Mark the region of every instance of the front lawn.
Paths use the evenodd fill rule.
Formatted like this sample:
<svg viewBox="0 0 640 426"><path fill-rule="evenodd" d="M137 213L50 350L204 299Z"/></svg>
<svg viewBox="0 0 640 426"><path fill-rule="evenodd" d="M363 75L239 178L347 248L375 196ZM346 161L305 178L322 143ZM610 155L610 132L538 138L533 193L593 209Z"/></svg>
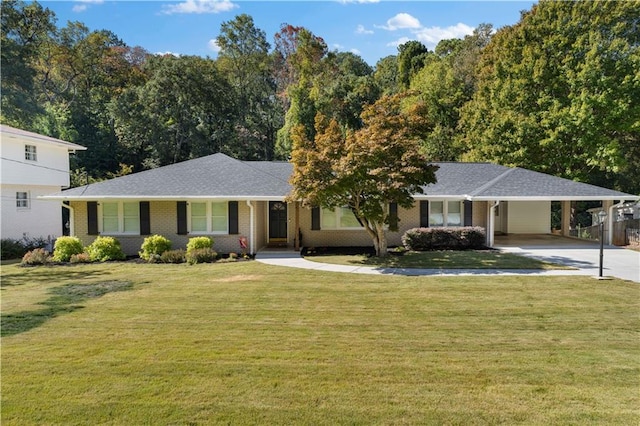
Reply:
<svg viewBox="0 0 640 426"><path fill-rule="evenodd" d="M119 263L27 268L2 266L2 425L79 424L536 424L637 424L640 419L640 286L620 280L599 281L586 277L409 277L344 274L273 267L252 261L235 264L173 265Z"/></svg>
<svg viewBox="0 0 640 426"><path fill-rule="evenodd" d="M426 251L420 252L410 251L400 255L392 253L388 256L383 258L373 256L369 253L356 254L356 253L345 254L333 252L326 253L318 252L305 256L307 260L330 264L371 266L385 268L413 268L436 269L564 269L571 269L562 265L542 261L510 253L503 253L497 250L469 250L461 251L444 250L440 251Z"/></svg>

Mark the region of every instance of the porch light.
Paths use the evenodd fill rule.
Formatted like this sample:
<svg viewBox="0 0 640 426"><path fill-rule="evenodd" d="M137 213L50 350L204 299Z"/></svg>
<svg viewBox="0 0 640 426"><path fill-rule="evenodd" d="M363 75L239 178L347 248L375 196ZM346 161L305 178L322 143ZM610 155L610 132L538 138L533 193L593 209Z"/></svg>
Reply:
<svg viewBox="0 0 640 426"><path fill-rule="evenodd" d="M603 208L598 214L600 230L600 242L599 265L599 278L603 277L603 259L604 237L604 226L607 215L606 211Z"/></svg>

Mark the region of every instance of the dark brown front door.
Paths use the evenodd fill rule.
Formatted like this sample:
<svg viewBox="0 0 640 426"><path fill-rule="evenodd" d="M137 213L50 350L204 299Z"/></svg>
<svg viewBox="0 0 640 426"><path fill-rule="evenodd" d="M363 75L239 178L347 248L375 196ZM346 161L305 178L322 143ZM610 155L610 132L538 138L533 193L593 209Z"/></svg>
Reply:
<svg viewBox="0 0 640 426"><path fill-rule="evenodd" d="M275 201L269 201L269 241L287 241L287 205L285 202Z"/></svg>

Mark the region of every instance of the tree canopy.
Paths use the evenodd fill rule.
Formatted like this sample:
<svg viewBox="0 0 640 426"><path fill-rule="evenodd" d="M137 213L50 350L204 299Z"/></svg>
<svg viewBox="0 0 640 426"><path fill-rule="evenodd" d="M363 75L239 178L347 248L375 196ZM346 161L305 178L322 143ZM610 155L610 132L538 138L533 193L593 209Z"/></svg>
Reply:
<svg viewBox="0 0 640 426"><path fill-rule="evenodd" d="M527 168L633 193L640 193L640 35L640 3L599 0L568 2L543 0L521 15L519 23L496 30L489 24L481 24L468 37L440 41L434 48L414 39L398 46L397 54L382 58L373 66L354 53L331 51L322 37L303 27L284 23L271 41L246 13L222 23L216 41L221 50L216 58L151 54L140 47L129 46L108 30L90 31L81 21L58 24L54 13L37 2L8 0L1 2L1 122L88 146L88 150L77 154L71 161L76 174L99 180L128 170L136 171L217 152L248 160L290 159L295 137L313 141L334 122L344 135L355 135L367 126L363 112L381 99L401 95L404 109L420 111L420 126L416 128L418 149L429 161L486 161Z"/></svg>
<svg viewBox="0 0 640 426"><path fill-rule="evenodd" d="M315 138L310 140L302 125L295 126L293 133L294 148L292 154L294 170L291 180L293 187L292 199L301 200L307 205L327 208L346 207L350 209L372 239L377 255L383 256L387 253L386 226L392 225L390 206L393 202L406 209L413 205L413 194L424 192L422 186L435 182L435 166L429 165L428 160L419 150L419 130L422 125L421 103L404 108L402 102L406 95L385 96L365 108L361 115L362 127L357 130L345 129L337 120L318 113L315 119Z"/></svg>

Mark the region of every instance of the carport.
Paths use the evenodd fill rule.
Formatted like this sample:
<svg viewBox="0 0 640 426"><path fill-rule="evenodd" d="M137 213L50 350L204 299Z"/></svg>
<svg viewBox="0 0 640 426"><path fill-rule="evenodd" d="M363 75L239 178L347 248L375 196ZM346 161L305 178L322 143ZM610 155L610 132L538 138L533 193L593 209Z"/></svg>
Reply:
<svg viewBox="0 0 640 426"><path fill-rule="evenodd" d="M600 247L599 242L554 235L528 234L514 234L495 237L495 247L503 251L577 268L593 276L597 276L599 272L599 259ZM613 246L606 245L604 250L603 275L637 282L640 282L640 252Z"/></svg>

